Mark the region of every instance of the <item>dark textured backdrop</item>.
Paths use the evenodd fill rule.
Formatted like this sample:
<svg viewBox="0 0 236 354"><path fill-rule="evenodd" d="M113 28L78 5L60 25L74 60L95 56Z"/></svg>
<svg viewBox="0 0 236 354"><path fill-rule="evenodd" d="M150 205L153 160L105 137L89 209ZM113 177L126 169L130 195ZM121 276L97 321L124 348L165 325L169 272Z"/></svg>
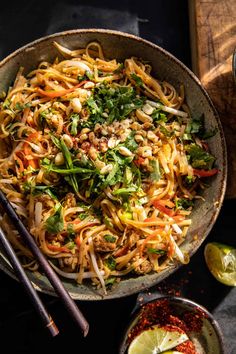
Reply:
<svg viewBox="0 0 236 354"><path fill-rule="evenodd" d="M187 1L182 0L176 1L129 1L121 0L117 2L105 1L29 1L23 0L15 3L7 2L1 3L0 20L0 59L26 43L45 35L68 29L96 27L115 29L138 35L161 46L169 51L191 68ZM83 339L79 331L71 321L58 299L42 294L40 295L53 316L61 331L59 336L52 339L42 327L39 319L33 309L20 285L0 271L0 328L1 348L1 352L18 353L42 353L47 350L55 352L64 348L68 351L83 353L94 353L94 345L97 352L105 354L116 354L120 339L136 301L136 295L130 296L126 298L103 302L80 302L79 305L90 323L90 331L87 338ZM225 339L227 354L236 354L236 288L227 287L217 282L210 274L205 264L203 255L204 243L192 258L190 264L181 268L167 280L151 289L150 292L160 291L164 293L178 294L198 302L214 314L222 329ZM236 247L234 216L236 201L232 200L225 201L218 220L205 243L211 241L222 241Z"/></svg>

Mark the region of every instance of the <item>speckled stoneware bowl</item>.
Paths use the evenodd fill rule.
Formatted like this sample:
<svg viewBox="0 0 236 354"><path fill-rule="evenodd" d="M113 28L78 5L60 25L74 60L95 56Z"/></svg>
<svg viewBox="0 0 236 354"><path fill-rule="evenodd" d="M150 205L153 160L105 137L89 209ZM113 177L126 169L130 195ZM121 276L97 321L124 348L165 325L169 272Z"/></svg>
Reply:
<svg viewBox="0 0 236 354"><path fill-rule="evenodd" d="M14 79L19 67L24 66L26 74L44 60L50 61L59 55L52 43L56 41L71 49L75 49L86 46L90 41L100 41L107 58L115 58L122 60L131 56L140 57L150 63L153 69L153 75L162 80L168 81L177 87L183 83L185 87L187 102L193 115L197 117L204 113L206 118L206 128L211 129L217 128L217 134L212 138L208 140L212 154L217 157L217 162L220 172L209 181L209 188L204 189L203 196L206 202L197 201L192 215L192 224L182 249L192 255L196 252L209 233L219 213L223 200L226 186L227 164L225 141L221 124L218 116L206 92L197 78L190 70L171 54L154 44L135 36L121 32L99 29L88 29L84 30L73 30L54 34L32 42L11 54L0 63L0 91L7 89ZM104 296L101 290L95 290L91 285L79 285L67 280L63 280L66 287L74 299L83 300L99 300L117 298L133 294L156 284L167 277L182 265L176 262L163 271L158 273L124 279L117 284ZM54 291L46 277L38 273L29 273L29 277L35 285L37 289L48 294L55 295ZM0 258L0 268L13 277L15 277L11 268Z"/></svg>
<svg viewBox="0 0 236 354"><path fill-rule="evenodd" d="M127 354L128 349L129 345L129 335L131 331L135 326L140 317L141 311L145 311L145 306L150 302L154 303L158 303L160 301L168 301L171 307L175 312L175 314L180 315L184 313L195 314L201 318L202 323L201 328L195 331L187 332L186 333L193 343L196 349L197 353L202 354L226 354L223 336L221 329L218 323L214 318L210 312L204 307L190 300L181 297L167 296L159 296L155 299L150 301L145 301L141 306L137 305L136 309L133 313L128 324L121 342L119 350L119 354Z"/></svg>

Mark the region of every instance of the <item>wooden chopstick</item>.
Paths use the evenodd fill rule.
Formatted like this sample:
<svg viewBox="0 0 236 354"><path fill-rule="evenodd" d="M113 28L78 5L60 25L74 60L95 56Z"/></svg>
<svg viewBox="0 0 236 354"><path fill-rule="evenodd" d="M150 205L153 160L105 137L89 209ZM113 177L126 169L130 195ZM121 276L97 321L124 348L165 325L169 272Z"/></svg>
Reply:
<svg viewBox="0 0 236 354"><path fill-rule="evenodd" d="M47 311L35 289L27 276L25 271L17 257L10 243L4 233L0 226L0 242L5 252L9 259L10 263L16 274L19 280L25 289L31 300L36 310L39 314L45 326L49 331L53 337L57 335L59 331L52 318Z"/></svg>
<svg viewBox="0 0 236 354"><path fill-rule="evenodd" d="M46 258L40 250L35 242L33 237L27 229L19 217L9 201L2 191L0 189L0 203L4 210L7 214L11 220L14 226L18 231L20 235L33 254L37 260L39 264L48 278L55 291L59 297L62 301L65 307L73 319L79 326L84 336L87 336L89 329L89 325L87 321L67 291L57 275L52 268L48 262Z"/></svg>

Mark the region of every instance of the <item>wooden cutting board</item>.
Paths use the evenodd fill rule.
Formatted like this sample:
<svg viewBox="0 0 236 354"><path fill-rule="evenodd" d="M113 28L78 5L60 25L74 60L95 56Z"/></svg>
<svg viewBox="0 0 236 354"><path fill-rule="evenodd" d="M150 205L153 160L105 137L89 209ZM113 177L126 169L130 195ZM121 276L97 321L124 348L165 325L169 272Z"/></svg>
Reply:
<svg viewBox="0 0 236 354"><path fill-rule="evenodd" d="M226 194L226 198L236 198L236 87L233 79L232 70L232 61L233 53L236 47L236 0L189 0L190 37L191 39L192 65L192 69L199 78L209 94L219 114L225 135L228 152L228 178Z"/></svg>

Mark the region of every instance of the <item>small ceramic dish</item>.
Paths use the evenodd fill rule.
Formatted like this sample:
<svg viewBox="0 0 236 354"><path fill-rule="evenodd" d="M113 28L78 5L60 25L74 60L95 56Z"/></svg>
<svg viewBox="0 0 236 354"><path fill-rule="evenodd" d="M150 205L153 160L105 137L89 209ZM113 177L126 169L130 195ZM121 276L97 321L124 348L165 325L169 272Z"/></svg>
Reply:
<svg viewBox="0 0 236 354"><path fill-rule="evenodd" d="M127 354L129 346L134 338L140 333L140 321L149 317L151 308L153 317L155 316L155 309L162 308L167 305L171 310L174 317L181 321L188 316L189 321L188 323L189 331L184 332L188 335L190 340L194 345L197 354L225 354L223 335L219 325L210 312L205 308L197 303L182 297L166 296L158 296L158 297L151 301L145 300L143 304L137 304L132 314L121 343L119 350L119 354ZM163 311L159 312L163 314ZM158 351L154 353L160 353Z"/></svg>

